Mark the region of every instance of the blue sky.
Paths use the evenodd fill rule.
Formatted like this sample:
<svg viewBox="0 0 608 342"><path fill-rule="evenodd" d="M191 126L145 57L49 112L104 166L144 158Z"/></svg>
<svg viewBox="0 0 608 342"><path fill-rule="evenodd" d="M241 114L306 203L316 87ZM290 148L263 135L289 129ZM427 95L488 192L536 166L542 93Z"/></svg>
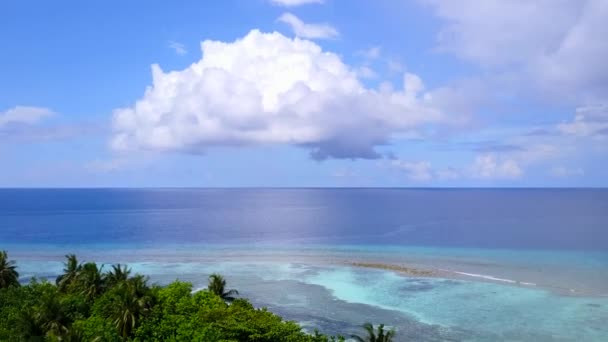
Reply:
<svg viewBox="0 0 608 342"><path fill-rule="evenodd" d="M608 43L608 3L600 0L570 1L474 1L450 2L435 0L391 1L304 0L91 2L71 1L18 1L0 3L0 187L242 186L608 186Z"/></svg>

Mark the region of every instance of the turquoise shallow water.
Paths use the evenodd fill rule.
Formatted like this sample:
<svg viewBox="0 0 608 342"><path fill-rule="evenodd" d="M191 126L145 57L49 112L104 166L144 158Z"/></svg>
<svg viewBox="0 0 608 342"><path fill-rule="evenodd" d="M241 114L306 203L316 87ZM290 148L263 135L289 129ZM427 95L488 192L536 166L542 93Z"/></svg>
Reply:
<svg viewBox="0 0 608 342"><path fill-rule="evenodd" d="M608 318L607 298L580 298L559 296L543 290L520 288L511 286L477 282L414 278L404 280L403 277L389 272L365 272L349 269L323 271L309 280L330 290L337 298L352 302L357 302L403 312L424 323L469 331L472 339L527 340L537 339L546 340L556 339L571 340L603 340L608 332L604 324Z"/></svg>
<svg viewBox="0 0 608 342"><path fill-rule="evenodd" d="M346 247L319 246L306 248L226 246L186 246L164 249L151 247L131 249L103 247L76 250L82 258L107 263L127 261L134 271L150 275L152 281L163 284L178 278L193 282L197 288L205 287L207 275L213 272L223 273L232 285L259 306L265 306L289 319L299 321L308 329L318 328L329 333L355 333L360 324L367 321L382 322L397 328L400 337L422 341L494 341L499 340L522 341L605 341L608 335L608 297L603 295L602 280L606 275L605 255L601 253L538 251L517 252L513 251L418 248L381 248L372 246ZM54 278L61 270L62 253L56 246L34 250L22 246L9 251L17 260L24 280L32 276ZM457 269L501 279L496 281L470 276L437 277L429 278L407 276L389 271L348 266L349 261L367 261L431 268L437 267ZM503 281L509 276L515 279L530 280L534 274L530 269L542 271L549 286L515 284ZM561 291L577 283L583 284L576 293ZM573 274L582 277L575 281L569 280ZM585 290L593 289L594 294L585 294Z"/></svg>
<svg viewBox="0 0 608 342"><path fill-rule="evenodd" d="M566 294L581 295L608 296L608 252L591 251L494 249L471 248L427 247L376 245L310 245L306 246L259 244L207 244L153 245L107 244L80 246L76 245L39 245L10 244L5 246L15 255L23 260L45 261L60 260L67 250L87 258L107 262L174 262L257 261L270 261L287 263L298 262L313 264L349 264L354 262L381 263L441 271L447 277L468 280L477 280L516 284L536 287Z"/></svg>

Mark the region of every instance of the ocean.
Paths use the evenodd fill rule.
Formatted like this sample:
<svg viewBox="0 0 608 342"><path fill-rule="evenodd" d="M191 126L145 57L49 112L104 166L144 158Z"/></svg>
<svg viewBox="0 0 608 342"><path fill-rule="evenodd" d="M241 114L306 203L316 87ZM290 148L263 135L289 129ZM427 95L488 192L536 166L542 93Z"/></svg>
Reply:
<svg viewBox="0 0 608 342"><path fill-rule="evenodd" d="M258 306L264 306L288 319L300 322L307 329L349 335L366 321L397 327L399 340L449 341L606 341L608 335L608 190L596 189L262 189L4 189L0 190L0 248L8 251L10 258L16 260L24 283L33 277L53 279L62 269L63 254L76 253L81 259L107 263L128 263L133 270L150 275L151 281L163 284L176 279L192 281L195 287L204 288L208 274L220 271L232 286ZM388 265L431 271L433 276L411 275L375 266Z"/></svg>

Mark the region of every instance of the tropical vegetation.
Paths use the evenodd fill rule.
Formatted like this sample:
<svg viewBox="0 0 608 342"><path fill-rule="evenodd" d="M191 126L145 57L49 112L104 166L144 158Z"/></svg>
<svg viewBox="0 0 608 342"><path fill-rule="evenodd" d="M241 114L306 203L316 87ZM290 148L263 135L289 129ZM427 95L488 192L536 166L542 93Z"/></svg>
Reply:
<svg viewBox="0 0 608 342"><path fill-rule="evenodd" d="M20 284L18 279L19 277L14 261L9 261L6 251L0 251L0 288L5 288L13 286L19 286Z"/></svg>
<svg viewBox="0 0 608 342"><path fill-rule="evenodd" d="M148 277L138 274L132 275L129 267L119 264L113 265L107 270L93 262L80 263L74 254L66 255L63 272L54 283L32 279L28 284L20 286L16 263L9 260L6 251L1 251L0 259L0 341L212 341L235 342L240 341L273 342L277 341L312 342L345 341L343 336L328 336L316 332L309 334L294 322L287 321L263 308L256 308L246 299L237 297L238 291L227 288L225 279L220 274L211 274L207 290L193 291L192 283L175 281L163 287L149 283ZM391 341L394 331L384 333L382 324L372 340L358 339L365 341Z"/></svg>
<svg viewBox="0 0 608 342"><path fill-rule="evenodd" d="M235 296L239 294L237 290L233 289L227 290L225 289L226 285L226 281L220 274L214 273L209 276L209 284L207 289L212 293L223 299L224 301L229 302L233 302L236 298Z"/></svg>

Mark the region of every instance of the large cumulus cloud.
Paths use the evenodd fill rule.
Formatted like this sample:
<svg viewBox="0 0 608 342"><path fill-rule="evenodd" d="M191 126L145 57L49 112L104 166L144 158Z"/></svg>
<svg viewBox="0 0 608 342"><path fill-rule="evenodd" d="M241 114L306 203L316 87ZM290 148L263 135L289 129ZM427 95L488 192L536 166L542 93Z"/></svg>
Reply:
<svg viewBox="0 0 608 342"><path fill-rule="evenodd" d="M430 96L424 93L423 83L417 75L404 74L402 84L395 88L385 85L377 89L368 88L356 77L356 72L337 55L326 51L313 42L297 38L291 39L279 33L264 33L254 30L235 42L205 41L201 44L203 55L201 59L184 70L164 72L158 65L152 65L153 83L133 106L115 110L113 118L114 133L111 146L119 150L133 150L142 149L183 151L197 153L214 146L242 145L287 144L308 148L313 158L374 158L378 156L376 147L390 142L391 137L402 132L409 132L425 125L445 122L445 117L434 106Z"/></svg>

